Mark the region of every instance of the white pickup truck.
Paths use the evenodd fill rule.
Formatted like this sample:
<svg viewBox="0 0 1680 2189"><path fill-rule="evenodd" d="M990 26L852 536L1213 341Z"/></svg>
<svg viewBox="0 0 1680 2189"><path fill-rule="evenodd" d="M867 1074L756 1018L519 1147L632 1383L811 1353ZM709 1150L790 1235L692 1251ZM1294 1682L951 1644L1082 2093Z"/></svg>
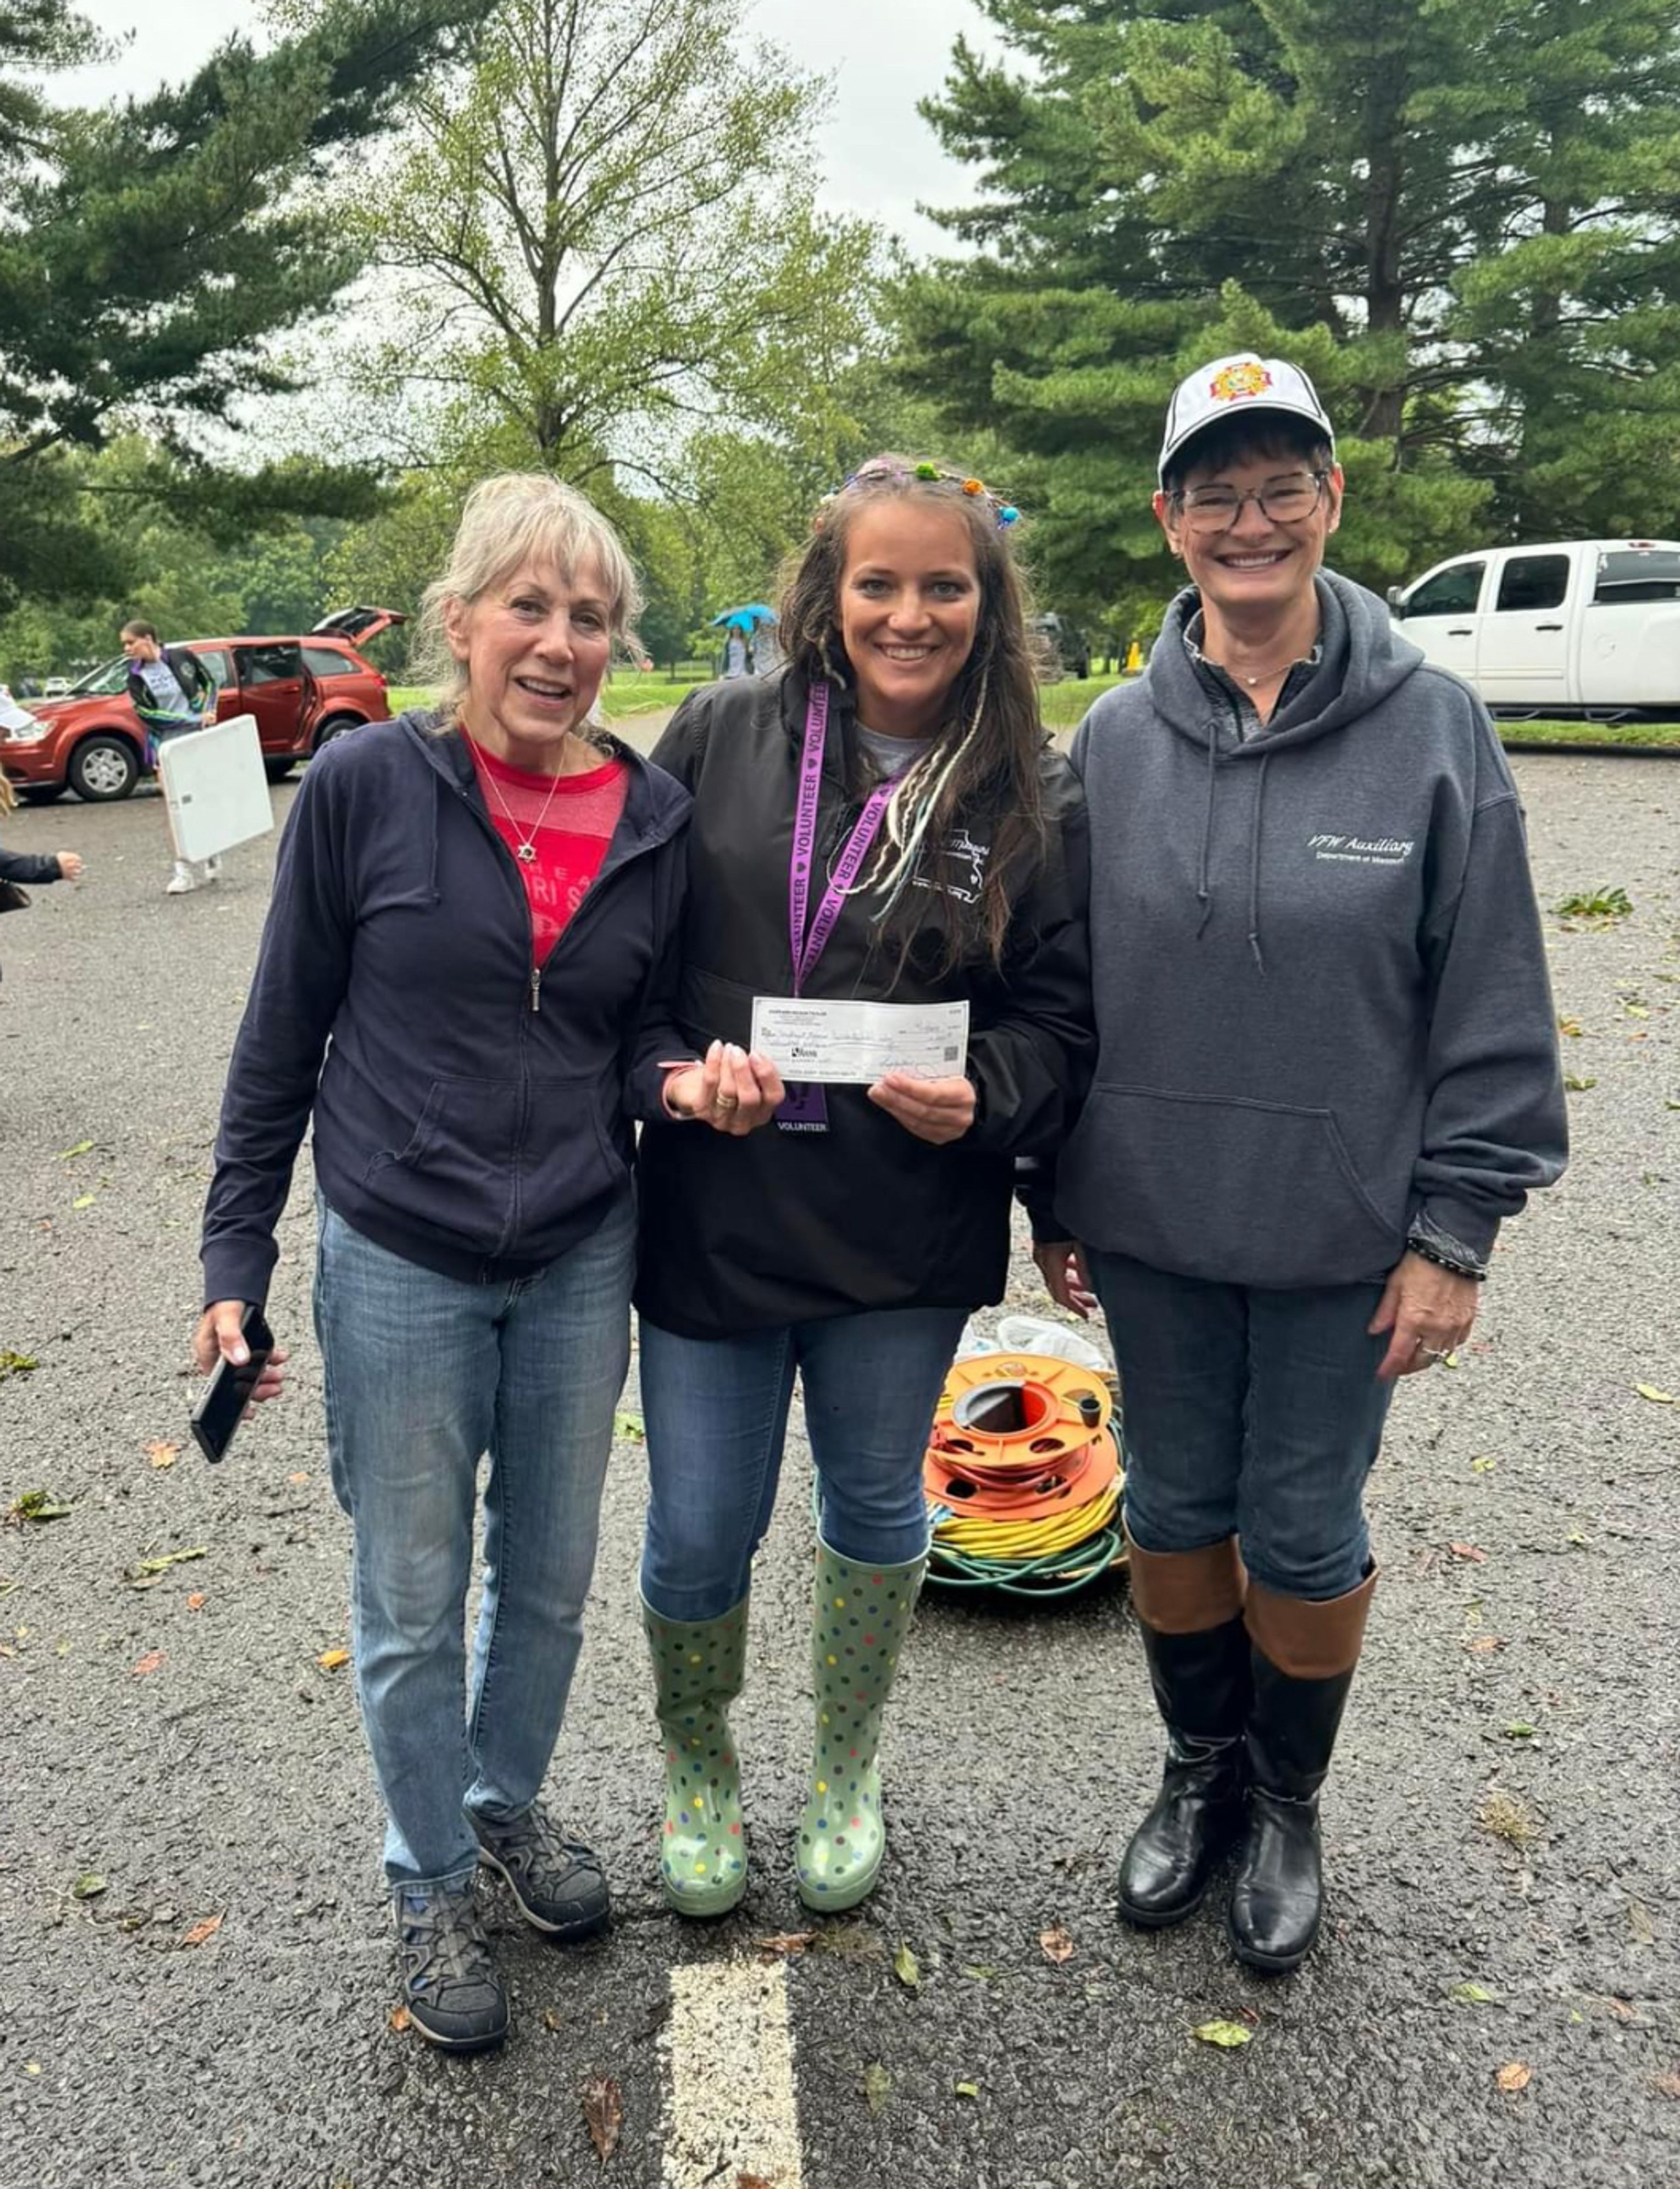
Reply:
<svg viewBox="0 0 1680 2189"><path fill-rule="evenodd" d="M1495 711L1542 717L1649 716L1680 720L1680 543L1662 540L1611 540L1496 548L1453 557L1388 597L1394 617L1430 661L1463 677Z"/></svg>

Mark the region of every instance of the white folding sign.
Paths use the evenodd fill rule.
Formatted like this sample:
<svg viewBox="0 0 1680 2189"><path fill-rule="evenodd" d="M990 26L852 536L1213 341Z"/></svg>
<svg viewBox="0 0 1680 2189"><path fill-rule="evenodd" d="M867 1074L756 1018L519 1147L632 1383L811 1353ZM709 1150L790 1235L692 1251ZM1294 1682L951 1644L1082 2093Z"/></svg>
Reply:
<svg viewBox="0 0 1680 2189"><path fill-rule="evenodd" d="M274 824L269 788L263 766L255 718L245 714L206 729L167 738L159 747L159 770L177 855L185 860L206 859L271 830Z"/></svg>

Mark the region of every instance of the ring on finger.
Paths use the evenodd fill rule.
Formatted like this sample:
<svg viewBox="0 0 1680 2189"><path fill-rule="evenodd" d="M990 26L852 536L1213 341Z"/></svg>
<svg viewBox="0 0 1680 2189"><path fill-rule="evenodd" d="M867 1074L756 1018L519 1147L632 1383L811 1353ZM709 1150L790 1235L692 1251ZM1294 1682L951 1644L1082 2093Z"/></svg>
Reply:
<svg viewBox="0 0 1680 2189"><path fill-rule="evenodd" d="M716 1111L725 1113L732 1112L739 1107L739 1097L720 1094L715 1098L714 1106Z"/></svg>

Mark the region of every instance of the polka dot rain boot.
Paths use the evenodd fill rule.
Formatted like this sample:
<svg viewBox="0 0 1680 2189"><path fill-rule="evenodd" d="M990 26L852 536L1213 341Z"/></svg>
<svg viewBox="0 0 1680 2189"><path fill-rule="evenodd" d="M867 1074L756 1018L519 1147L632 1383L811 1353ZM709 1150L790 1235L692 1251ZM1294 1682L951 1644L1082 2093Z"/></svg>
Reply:
<svg viewBox="0 0 1680 2189"><path fill-rule="evenodd" d="M665 1745L665 1802L661 1846L661 1876L667 1900L678 1912L694 1916L721 1915L738 1903L746 1886L747 1847L740 1807L738 1762L727 1712L743 1685L749 1605L745 1598L722 1616L700 1623L668 1621L643 1602L642 1613L655 1676L657 1713Z"/></svg>
<svg viewBox="0 0 1680 2189"><path fill-rule="evenodd" d="M798 1893L806 1907L823 1913L847 1909L865 1898L876 1883L886 1846L877 1762L881 1720L925 1570L925 1558L896 1566L857 1565L840 1557L818 1541L813 1605L812 1658L817 1717L812 1785L800 1819L796 1853Z"/></svg>

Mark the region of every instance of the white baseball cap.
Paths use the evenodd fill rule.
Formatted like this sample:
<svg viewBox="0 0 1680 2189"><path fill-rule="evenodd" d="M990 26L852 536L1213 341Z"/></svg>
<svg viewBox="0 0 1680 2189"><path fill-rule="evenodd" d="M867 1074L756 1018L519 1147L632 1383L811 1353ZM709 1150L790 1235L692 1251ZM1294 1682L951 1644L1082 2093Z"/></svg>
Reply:
<svg viewBox="0 0 1680 2189"><path fill-rule="evenodd" d="M1242 353L1213 360L1195 370L1180 382L1169 403L1158 467L1163 486L1167 466L1177 452L1197 433L1239 410L1277 412L1308 421L1321 432L1334 454L1335 440L1329 418L1309 376L1297 366L1278 359L1264 359L1252 353Z"/></svg>

